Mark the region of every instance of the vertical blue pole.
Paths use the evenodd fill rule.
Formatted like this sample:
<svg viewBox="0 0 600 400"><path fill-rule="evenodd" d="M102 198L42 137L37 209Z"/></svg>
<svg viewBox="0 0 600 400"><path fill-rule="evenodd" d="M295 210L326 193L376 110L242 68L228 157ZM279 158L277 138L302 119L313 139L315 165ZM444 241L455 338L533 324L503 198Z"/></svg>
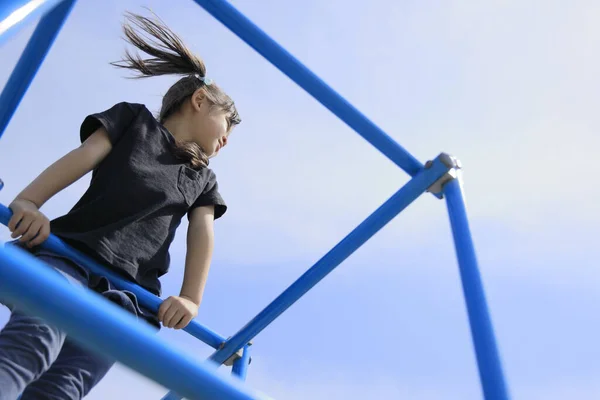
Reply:
<svg viewBox="0 0 600 400"><path fill-rule="evenodd" d="M242 357L238 359L234 362L232 370L232 374L239 378L243 381L245 381L247 375L247 371L250 363L250 345L246 345L243 349Z"/></svg>
<svg viewBox="0 0 600 400"><path fill-rule="evenodd" d="M509 400L509 395L503 373L492 324L488 310L482 282L480 275L473 242L469 226L460 178L451 180L445 185L444 189L460 272L461 279L476 356L483 393L486 400Z"/></svg>
<svg viewBox="0 0 600 400"><path fill-rule="evenodd" d="M65 21L71 10L75 0L66 0L58 5L41 19L11 75L4 89L0 95L0 137L2 136L9 122L39 69L58 33Z"/></svg>

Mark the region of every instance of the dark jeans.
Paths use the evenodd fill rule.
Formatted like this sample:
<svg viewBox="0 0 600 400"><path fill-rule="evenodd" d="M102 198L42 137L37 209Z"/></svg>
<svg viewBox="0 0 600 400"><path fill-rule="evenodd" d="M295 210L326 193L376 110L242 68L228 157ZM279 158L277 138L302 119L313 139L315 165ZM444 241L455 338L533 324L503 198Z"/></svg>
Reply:
<svg viewBox="0 0 600 400"><path fill-rule="evenodd" d="M12 313L9 321L0 333L0 400L16 400L21 393L21 400L73 400L83 398L107 373L115 361L81 347L64 333L42 319L23 313L16 308L12 308ZM72 284L87 286L86 277L67 260L40 254L39 259L49 264Z"/></svg>

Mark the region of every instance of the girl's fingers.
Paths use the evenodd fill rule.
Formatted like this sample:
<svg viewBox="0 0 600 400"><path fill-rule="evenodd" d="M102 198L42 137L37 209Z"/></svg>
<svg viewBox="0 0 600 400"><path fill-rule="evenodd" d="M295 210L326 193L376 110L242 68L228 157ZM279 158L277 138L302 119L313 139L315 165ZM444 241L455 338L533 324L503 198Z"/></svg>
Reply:
<svg viewBox="0 0 600 400"><path fill-rule="evenodd" d="M191 321L192 320L192 316L190 315L185 315L174 327L174 329L182 329L186 327Z"/></svg>
<svg viewBox="0 0 600 400"><path fill-rule="evenodd" d="M169 311L165 316L165 320L164 325L168 327L168 328L172 328L183 316L182 312L176 307L172 307Z"/></svg>
<svg viewBox="0 0 600 400"><path fill-rule="evenodd" d="M19 240L22 243L26 243L30 241L31 239L35 238L37 234L38 234L42 227L42 222L38 220L34 220L31 224L27 231L23 234Z"/></svg>
<svg viewBox="0 0 600 400"><path fill-rule="evenodd" d="M169 308L166 311L163 317L163 325L168 326L170 320L174 315L177 311L177 308L175 304L171 304Z"/></svg>
<svg viewBox="0 0 600 400"><path fill-rule="evenodd" d="M16 238L24 234L29 228L34 220L35 219L31 216L24 216L18 224L11 236L12 238Z"/></svg>
<svg viewBox="0 0 600 400"><path fill-rule="evenodd" d="M162 303L160 307L159 308L157 316L160 322L163 322L164 325L164 318L166 313L169 309L171 304L170 298L169 298L162 302Z"/></svg>
<svg viewBox="0 0 600 400"><path fill-rule="evenodd" d="M171 323L171 328L175 328L178 325L186 318L186 314L184 311L180 310L172 320Z"/></svg>
<svg viewBox="0 0 600 400"><path fill-rule="evenodd" d="M7 226L10 231L13 232L23 217L23 213L22 211L18 211L13 213L12 217L11 217Z"/></svg>
<svg viewBox="0 0 600 400"><path fill-rule="evenodd" d="M42 244L49 236L50 234L50 224L48 223L44 223L46 224L43 224L41 229L38 234L34 239L30 241L29 245L32 247Z"/></svg>

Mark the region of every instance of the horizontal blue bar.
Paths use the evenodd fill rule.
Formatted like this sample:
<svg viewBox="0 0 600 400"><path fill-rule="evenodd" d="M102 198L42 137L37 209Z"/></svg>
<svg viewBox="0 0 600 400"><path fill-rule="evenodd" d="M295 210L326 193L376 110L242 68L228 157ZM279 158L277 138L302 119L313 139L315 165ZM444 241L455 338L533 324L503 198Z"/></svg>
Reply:
<svg viewBox="0 0 600 400"><path fill-rule="evenodd" d="M416 175L423 165L406 150L390 137L386 133L322 80L251 21L225 0L193 0L197 3L291 79L358 133L365 139L411 176Z"/></svg>
<svg viewBox="0 0 600 400"><path fill-rule="evenodd" d="M67 245L54 235L50 236L41 246L41 247L62 255L79 263L93 272L107 277L115 286L121 290L126 290L135 294L141 304L153 312L157 312L162 302L160 298L151 293L132 282L126 280L106 268L91 258ZM196 321L191 321L185 329L183 330L216 349L227 339L200 324ZM12 215L10 209L0 203L0 223L7 225Z"/></svg>
<svg viewBox="0 0 600 400"><path fill-rule="evenodd" d="M0 46L9 39L28 23L44 15L65 0L46 0L42 1L38 0L2 0L0 3Z"/></svg>
<svg viewBox="0 0 600 400"><path fill-rule="evenodd" d="M41 19L16 65L0 96L0 137L2 136L12 117L39 69L58 33L68 16L71 10L75 0L66 0L60 4Z"/></svg>
<svg viewBox="0 0 600 400"><path fill-rule="evenodd" d="M150 328L138 323L134 316L100 296L82 288L74 286L45 264L29 254L12 246L0 248L0 288L3 298L15 305L54 324L87 347L117 360L164 386L175 390L189 399L220 399L243 400L266 398L244 387L239 380L217 374L213 367L195 360L187 353L165 343Z"/></svg>
<svg viewBox="0 0 600 400"><path fill-rule="evenodd" d="M444 189L455 246L463 289L479 371L484 396L485 400L508 400L509 396L505 381L491 320L489 313L468 220L460 179L455 179L445 184Z"/></svg>
<svg viewBox="0 0 600 400"><path fill-rule="evenodd" d="M269 324L355 251L399 213L409 205L450 169L437 157L431 167L423 170L416 175L329 252L237 333L228 339L224 347L211 355L210 359L218 363L222 363L253 338Z"/></svg>

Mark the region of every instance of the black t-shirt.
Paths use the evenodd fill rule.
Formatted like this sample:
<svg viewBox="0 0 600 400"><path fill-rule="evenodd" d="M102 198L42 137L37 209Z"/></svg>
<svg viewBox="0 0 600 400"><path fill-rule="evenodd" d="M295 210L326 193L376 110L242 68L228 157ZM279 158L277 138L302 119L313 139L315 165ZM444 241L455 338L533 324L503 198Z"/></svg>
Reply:
<svg viewBox="0 0 600 400"><path fill-rule="evenodd" d="M171 150L175 139L165 127L159 123L144 105L122 102L103 112L87 116L81 126L80 139L84 141L102 125L107 131L113 147L111 151L93 172L89 188L68 214L51 221L51 231L70 245L95 257L108 266L121 272L153 293L160 295L160 282L158 278L168 271L170 262L169 247L183 216L197 206L215 205L215 218L221 217L226 212L226 206L219 192L215 173L208 168L193 169L183 160L176 157Z"/></svg>

